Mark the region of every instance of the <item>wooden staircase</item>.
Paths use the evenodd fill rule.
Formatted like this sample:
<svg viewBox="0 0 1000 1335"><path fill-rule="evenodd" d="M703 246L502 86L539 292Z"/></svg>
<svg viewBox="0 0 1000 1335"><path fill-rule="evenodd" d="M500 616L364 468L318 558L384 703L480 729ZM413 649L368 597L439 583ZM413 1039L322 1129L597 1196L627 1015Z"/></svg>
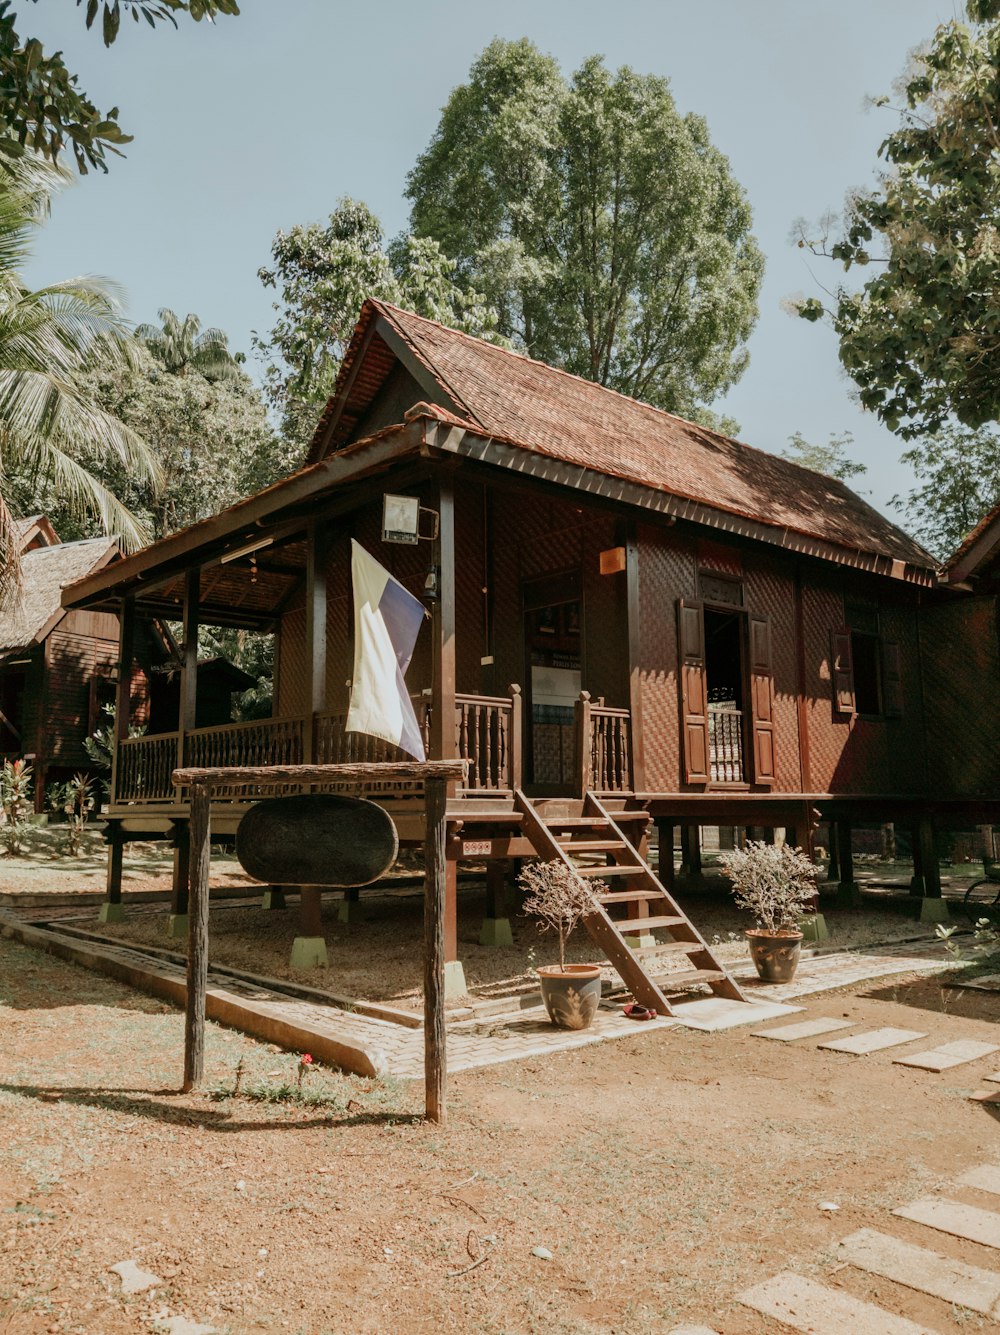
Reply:
<svg viewBox="0 0 1000 1335"><path fill-rule="evenodd" d="M686 955L689 967L669 974L669 987L706 984L716 996L747 1002L747 997L640 854L650 817L645 811L623 808L611 810L591 791L582 801L542 800L534 803L518 789L515 793L515 807L523 816L523 831L543 861L559 861L571 868L584 884L599 881L608 887L592 894L594 910L583 922L637 1002L663 1016L675 1013L654 977L656 960ZM642 946L640 941L654 932L669 933L670 941ZM593 863L592 855L602 855L605 865Z"/></svg>

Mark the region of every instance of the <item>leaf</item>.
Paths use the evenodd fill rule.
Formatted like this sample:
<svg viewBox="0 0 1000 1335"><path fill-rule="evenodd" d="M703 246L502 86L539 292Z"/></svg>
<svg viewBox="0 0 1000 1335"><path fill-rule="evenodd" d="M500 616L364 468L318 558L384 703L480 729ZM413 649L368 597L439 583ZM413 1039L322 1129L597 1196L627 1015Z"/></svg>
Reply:
<svg viewBox="0 0 1000 1335"><path fill-rule="evenodd" d="M106 47L110 47L115 41L119 31L120 21L120 15L119 0L115 0L112 6L105 0L103 15L103 39Z"/></svg>

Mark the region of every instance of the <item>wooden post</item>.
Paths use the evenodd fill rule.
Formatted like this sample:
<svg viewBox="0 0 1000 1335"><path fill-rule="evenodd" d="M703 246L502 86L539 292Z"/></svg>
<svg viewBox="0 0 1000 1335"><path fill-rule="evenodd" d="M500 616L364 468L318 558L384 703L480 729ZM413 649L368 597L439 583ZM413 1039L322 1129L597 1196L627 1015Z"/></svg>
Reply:
<svg viewBox="0 0 1000 1335"><path fill-rule="evenodd" d="M930 816L925 816L920 819L918 827L918 839L924 886L924 898L940 899L942 895L940 868L937 852L934 824Z"/></svg>
<svg viewBox="0 0 1000 1335"><path fill-rule="evenodd" d="M668 818L658 817L655 820L658 842L658 878L668 891L673 892L675 878L674 865L674 822Z"/></svg>
<svg viewBox="0 0 1000 1335"><path fill-rule="evenodd" d="M702 869L699 826L691 824L681 824L681 835L682 862L689 880L702 877Z"/></svg>
<svg viewBox="0 0 1000 1335"><path fill-rule="evenodd" d="M457 755L456 720L456 607L454 498L452 477L446 473L440 477L438 491L439 531L435 549L438 577L438 597L432 605L433 637L432 708L431 721L431 758L450 759ZM457 864L449 861L445 870L444 950L446 961L457 961ZM449 782L445 791L445 800L456 793L456 783ZM428 814L428 838L431 828Z"/></svg>
<svg viewBox="0 0 1000 1335"><path fill-rule="evenodd" d="M314 938L323 937L322 918L322 892L319 886L300 886L300 910L301 930L303 937Z"/></svg>
<svg viewBox="0 0 1000 1335"><path fill-rule="evenodd" d="M511 684L509 688L511 699L510 752L510 781L512 789L520 789L523 785L523 765L522 758L523 736L523 698L519 684Z"/></svg>
<svg viewBox="0 0 1000 1335"><path fill-rule="evenodd" d="M829 855L829 861L827 875L827 883L831 884L839 881L840 873L839 855L837 844L837 829L835 821L831 820L828 823Z"/></svg>
<svg viewBox="0 0 1000 1335"><path fill-rule="evenodd" d="M105 836L108 847L108 859L106 893L107 903L116 905L121 903L124 842L119 822L108 824Z"/></svg>
<svg viewBox="0 0 1000 1335"><path fill-rule="evenodd" d="M122 601L119 618L118 676L116 686L115 721L113 733L112 766L110 797L110 805L114 806L117 796L117 780L120 743L129 736L131 697L131 678L134 653L135 611L134 596L128 595Z"/></svg>
<svg viewBox="0 0 1000 1335"><path fill-rule="evenodd" d="M581 691L579 699L575 703L576 728L575 733L575 769L577 796L583 798L590 787L592 760L592 734L591 697L589 691Z"/></svg>
<svg viewBox="0 0 1000 1335"><path fill-rule="evenodd" d="M446 1095L445 970L445 934L446 866L445 847L447 796L447 784L438 778L425 781L425 858L424 953L425 1115L432 1122L444 1123L446 1119Z"/></svg>
<svg viewBox="0 0 1000 1335"><path fill-rule="evenodd" d="M860 905L860 892L854 876L852 840L852 826L849 820L839 819L837 823L837 843L840 871L840 880L838 886L838 904L843 907L856 907Z"/></svg>
<svg viewBox="0 0 1000 1335"><path fill-rule="evenodd" d="M186 571L183 617L182 663L180 685L178 719L178 766L184 766L186 733L197 726L197 680L200 580L200 569Z"/></svg>
<svg viewBox="0 0 1000 1335"><path fill-rule="evenodd" d="M303 758L306 763L317 762L315 727L315 715L326 708L327 587L326 574L326 531L321 521L313 519L307 525L306 579L305 600L306 622L306 653L308 702L303 743Z"/></svg>
<svg viewBox="0 0 1000 1335"><path fill-rule="evenodd" d="M920 832L920 826L918 822L911 830L911 850L914 867L914 871L910 884L910 894L917 896L923 896L925 892L924 864L921 845Z"/></svg>
<svg viewBox="0 0 1000 1335"><path fill-rule="evenodd" d="M173 852L173 868L171 902L171 914L176 915L186 915L188 911L190 876L190 834L188 822L182 819L174 822L172 842Z"/></svg>
<svg viewBox="0 0 1000 1335"><path fill-rule="evenodd" d="M210 852L210 785L196 782L191 788L190 816L191 868L185 1025L185 1047L183 1092L189 1092L202 1080L204 1072L204 1045L208 958L209 892Z"/></svg>
<svg viewBox="0 0 1000 1335"><path fill-rule="evenodd" d="M631 749L631 771L630 786L634 792L645 791L644 735L641 695L641 627L638 547L634 527L630 524L626 544L626 590L628 634L629 694Z"/></svg>

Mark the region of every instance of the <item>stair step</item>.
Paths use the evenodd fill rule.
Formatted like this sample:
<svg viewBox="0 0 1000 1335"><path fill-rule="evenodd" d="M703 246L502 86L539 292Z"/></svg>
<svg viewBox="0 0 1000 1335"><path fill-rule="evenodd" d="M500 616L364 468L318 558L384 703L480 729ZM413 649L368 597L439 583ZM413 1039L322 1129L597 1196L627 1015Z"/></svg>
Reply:
<svg viewBox="0 0 1000 1335"><path fill-rule="evenodd" d="M659 916L641 919L617 921L613 924L620 933L642 933L663 927L670 928L677 926L686 925L686 918L679 916Z"/></svg>
<svg viewBox="0 0 1000 1335"><path fill-rule="evenodd" d="M627 876L642 872L642 868L634 864L628 865L615 865L603 865L579 867L574 867L576 874L585 878L595 878Z"/></svg>
<svg viewBox="0 0 1000 1335"><path fill-rule="evenodd" d="M659 891L641 890L633 890L610 892L595 896L602 905L629 902L650 901L660 899L661 895Z"/></svg>
<svg viewBox="0 0 1000 1335"><path fill-rule="evenodd" d="M667 956L685 954L689 955L705 949L700 942L682 941L672 941L653 946L634 949L634 954L642 961Z"/></svg>
<svg viewBox="0 0 1000 1335"><path fill-rule="evenodd" d="M693 969L667 973L660 976L663 987L672 990L675 986L702 983L706 984L720 981L725 979L727 975L724 970L700 969Z"/></svg>
<svg viewBox="0 0 1000 1335"><path fill-rule="evenodd" d="M611 839L607 840L581 840L565 842L560 842L560 846L566 851L570 853L597 852L613 851L627 849L628 845L623 841Z"/></svg>

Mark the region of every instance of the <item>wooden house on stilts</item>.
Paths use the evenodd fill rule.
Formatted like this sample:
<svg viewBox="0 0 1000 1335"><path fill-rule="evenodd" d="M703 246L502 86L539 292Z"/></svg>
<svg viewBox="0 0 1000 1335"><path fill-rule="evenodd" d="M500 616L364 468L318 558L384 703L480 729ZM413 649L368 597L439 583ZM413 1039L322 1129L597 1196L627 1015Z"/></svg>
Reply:
<svg viewBox="0 0 1000 1335"><path fill-rule="evenodd" d="M394 760L392 747L344 730L353 658L350 541L356 539L431 610L407 676L432 758L463 757L469 775L448 806L450 887L446 951L459 987L454 871L459 858L486 864L493 902L485 932L503 932L498 889L510 858L604 856L596 874L610 884L594 929L611 961L639 995L665 951L685 952L694 978L732 995L734 989L673 898L673 857L661 855L658 880L644 859L647 827L655 821L661 850L672 849L678 826L687 872L698 875L700 826L782 827L796 843L808 844L819 821L836 830L841 895L854 895L850 833L854 823L894 821L914 831L917 892L939 898L934 823L989 817L990 795L960 801L936 782L935 701L928 695L928 619L966 595L940 586L931 556L842 483L557 370L371 299L366 304L304 468L255 496L84 579L64 594L65 607L119 613L121 684L144 618L184 623L178 729L166 734L128 738L128 690L119 686L117 746L109 820L109 903L120 898L121 845L128 838L170 837L177 848L173 912L185 911L185 810L170 782L174 766ZM277 637L273 718L219 727L195 727L198 624L273 631ZM383 540L385 496L417 498L422 536L410 545ZM421 795L388 802L403 844L422 841ZM232 833L246 807L215 798L213 830ZM315 929L317 894L303 893L303 910Z"/></svg>

